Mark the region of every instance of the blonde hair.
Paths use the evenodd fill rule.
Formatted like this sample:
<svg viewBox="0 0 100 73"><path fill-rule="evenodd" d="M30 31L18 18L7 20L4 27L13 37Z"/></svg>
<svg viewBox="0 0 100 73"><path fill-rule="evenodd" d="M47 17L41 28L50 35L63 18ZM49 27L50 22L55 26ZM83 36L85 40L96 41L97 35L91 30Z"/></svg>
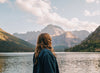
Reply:
<svg viewBox="0 0 100 73"><path fill-rule="evenodd" d="M52 40L49 34L47 33L43 33L38 36L37 44L35 50L35 60L36 58L35 64L37 64L38 60L37 62L37 58L39 54L41 51L42 50L45 48L51 51L54 56L56 57L54 50L52 46Z"/></svg>

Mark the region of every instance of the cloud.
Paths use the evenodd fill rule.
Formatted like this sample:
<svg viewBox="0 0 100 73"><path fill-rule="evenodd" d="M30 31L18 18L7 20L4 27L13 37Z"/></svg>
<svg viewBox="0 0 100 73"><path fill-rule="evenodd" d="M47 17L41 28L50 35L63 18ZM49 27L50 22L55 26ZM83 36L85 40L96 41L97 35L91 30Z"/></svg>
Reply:
<svg viewBox="0 0 100 73"><path fill-rule="evenodd" d="M100 2L100 0L86 0L87 3L94 3L99 4Z"/></svg>
<svg viewBox="0 0 100 73"><path fill-rule="evenodd" d="M68 25L66 27L68 27L67 29L69 28L70 30L86 30L90 32L95 30L100 24L98 24L94 22L82 21L77 18L72 18L71 20L68 21ZM69 27L70 27L70 28Z"/></svg>
<svg viewBox="0 0 100 73"><path fill-rule="evenodd" d="M16 0L16 2L18 5L20 7L24 10L29 12L36 16L42 17L43 15L49 13L50 8L51 9L50 5L46 2L41 0Z"/></svg>
<svg viewBox="0 0 100 73"><path fill-rule="evenodd" d="M99 10L91 12L88 10L84 10L84 15L87 16L99 16L100 15L100 11Z"/></svg>
<svg viewBox="0 0 100 73"><path fill-rule="evenodd" d="M45 24L43 25L53 24L60 25L64 27L66 27L66 29L74 30L72 29L77 30L85 30L92 31L99 25L93 22L89 23L91 22L85 21L81 21L77 18L73 18L70 20L69 20L66 18L62 17L57 13L52 10L55 8L52 7L50 1L48 0L16 0L16 4L23 10L28 12L37 17L37 22L36 20L37 24L43 24L41 25ZM85 15L89 15L91 14L87 12L89 11L85 12L88 13Z"/></svg>
<svg viewBox="0 0 100 73"><path fill-rule="evenodd" d="M74 22L73 23L73 18L71 24L73 24L73 26L71 26L77 30L86 30L90 32L95 30L100 24L96 24L95 22L81 21L77 18L78 19L74 18Z"/></svg>
<svg viewBox="0 0 100 73"><path fill-rule="evenodd" d="M90 11L86 10L84 10L84 15L87 16L91 16L91 15Z"/></svg>
<svg viewBox="0 0 100 73"><path fill-rule="evenodd" d="M100 10L96 10L91 11L87 10L84 10L84 15L87 16L100 16ZM100 2L100 0L86 0L87 3L94 3L99 4ZM96 8L94 9L97 9L97 6L99 8L97 4L96 7L95 6L95 5L92 6Z"/></svg>
<svg viewBox="0 0 100 73"><path fill-rule="evenodd" d="M54 6L55 7L53 7L56 11L58 8Z"/></svg>
<svg viewBox="0 0 100 73"><path fill-rule="evenodd" d="M37 22L39 24L46 24L44 25L51 23L56 23L54 24L58 23L57 24L59 23L64 24L65 21L67 23L68 20L67 19L60 16L60 15L53 11L53 9L50 5L50 1L49 3L47 0L46 1L42 0L16 0L17 5L22 9L33 14L35 17L36 15L38 19Z"/></svg>
<svg viewBox="0 0 100 73"><path fill-rule="evenodd" d="M4 3L8 1L6 0L0 0L0 3Z"/></svg>
<svg viewBox="0 0 100 73"><path fill-rule="evenodd" d="M3 3L7 3L11 8L15 7L11 4L13 3L9 0L0 0L0 3L5 4Z"/></svg>

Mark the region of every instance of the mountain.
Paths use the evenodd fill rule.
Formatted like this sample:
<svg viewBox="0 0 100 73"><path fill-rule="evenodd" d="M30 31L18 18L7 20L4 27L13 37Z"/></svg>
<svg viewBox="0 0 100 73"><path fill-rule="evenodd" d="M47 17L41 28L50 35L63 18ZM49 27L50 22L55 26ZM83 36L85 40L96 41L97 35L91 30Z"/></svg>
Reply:
<svg viewBox="0 0 100 73"><path fill-rule="evenodd" d="M82 40L83 40L87 37L89 36L89 32L85 30L81 30L79 31L72 31L72 35L73 33L74 35Z"/></svg>
<svg viewBox="0 0 100 73"><path fill-rule="evenodd" d="M67 32L62 29L61 27L55 25L49 24L51 25L48 25L40 31L34 32L36 31L33 31L21 34L22 33L18 34L20 33L14 33L13 35L24 40L36 45L37 38L40 33L49 33L51 35L53 43L52 41L53 45L53 47L58 50L59 48L60 51L64 51L64 48L68 47L68 48L73 46L79 43L81 42L79 41L83 40L79 38L86 38L88 34L86 31L74 31ZM82 33L83 32L84 32L83 35ZM82 36L81 37L81 33L82 35ZM76 33L76 37L75 35Z"/></svg>
<svg viewBox="0 0 100 73"><path fill-rule="evenodd" d="M34 47L35 46L29 43L14 36L6 32L0 28L0 52L32 52Z"/></svg>
<svg viewBox="0 0 100 73"><path fill-rule="evenodd" d="M55 25L49 24L51 25L47 25L42 31L41 29L41 33L45 33L43 32L48 33L53 37L54 36L58 36L64 33L65 31L60 27Z"/></svg>
<svg viewBox="0 0 100 73"><path fill-rule="evenodd" d="M37 32L33 31L34 32L30 31L32 32L22 33L24 34L20 33L14 33L13 35L28 42L32 44L35 44L36 46L36 43L38 35L42 32L38 31Z"/></svg>
<svg viewBox="0 0 100 73"><path fill-rule="evenodd" d="M36 45L37 38L40 33L48 33L52 36L50 37L58 36L64 33L64 30L61 28L55 25L50 25L52 24L48 25L43 29L40 31L35 32L35 31L28 32L24 34L14 33L13 35L24 40Z"/></svg>
<svg viewBox="0 0 100 73"><path fill-rule="evenodd" d="M80 43L82 41L80 39L75 36L70 32L66 32L64 33L59 36L57 36L52 38L53 40L53 44L55 47L55 51L64 51L64 48L67 47L68 47L68 48L76 45ZM61 48L62 48L62 49L61 50Z"/></svg>
<svg viewBox="0 0 100 73"><path fill-rule="evenodd" d="M80 51L84 52L82 51L87 52L91 52L100 51L100 26L93 32L83 41L82 42L81 44L77 45L76 46L69 49L64 50L66 51Z"/></svg>

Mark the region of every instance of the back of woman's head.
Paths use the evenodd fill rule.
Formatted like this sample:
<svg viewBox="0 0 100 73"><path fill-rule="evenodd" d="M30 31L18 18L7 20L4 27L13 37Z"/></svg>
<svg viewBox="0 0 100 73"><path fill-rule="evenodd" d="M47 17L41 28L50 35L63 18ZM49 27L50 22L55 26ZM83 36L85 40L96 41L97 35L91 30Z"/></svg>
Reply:
<svg viewBox="0 0 100 73"><path fill-rule="evenodd" d="M37 42L37 47L42 50L42 49L47 48L48 49L52 48L52 44L51 40L52 42L50 35L47 33L43 33L39 35Z"/></svg>
<svg viewBox="0 0 100 73"><path fill-rule="evenodd" d="M39 54L41 51L41 50L46 49L50 50L55 57L55 53L54 50L52 46L52 41L51 36L47 33L43 33L39 35L37 40L37 44L35 50L35 55L36 61L35 65L37 62L37 58Z"/></svg>

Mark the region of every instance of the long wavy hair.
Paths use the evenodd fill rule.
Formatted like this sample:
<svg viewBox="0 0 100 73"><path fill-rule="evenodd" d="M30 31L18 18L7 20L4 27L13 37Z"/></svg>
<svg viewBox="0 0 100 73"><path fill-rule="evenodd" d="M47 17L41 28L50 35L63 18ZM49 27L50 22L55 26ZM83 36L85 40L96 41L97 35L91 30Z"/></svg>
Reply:
<svg viewBox="0 0 100 73"><path fill-rule="evenodd" d="M45 48L51 51L54 56L56 57L56 55L52 46L52 39L48 33L43 33L39 35L37 40L37 44L35 50L35 59L36 59L35 63L36 65L38 61L37 58L39 55L39 54L41 51L42 50Z"/></svg>

